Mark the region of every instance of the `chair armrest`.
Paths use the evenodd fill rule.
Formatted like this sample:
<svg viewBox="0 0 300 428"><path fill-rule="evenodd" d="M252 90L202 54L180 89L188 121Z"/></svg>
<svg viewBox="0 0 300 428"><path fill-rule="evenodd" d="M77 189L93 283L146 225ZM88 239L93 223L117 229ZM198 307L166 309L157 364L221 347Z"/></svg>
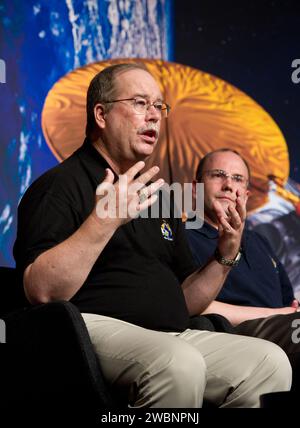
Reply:
<svg viewBox="0 0 300 428"><path fill-rule="evenodd" d="M234 334L235 332L234 328L227 318L219 314L207 314L195 316L190 318L189 328L194 329L204 330Z"/></svg>
<svg viewBox="0 0 300 428"><path fill-rule="evenodd" d="M51 389L57 394L58 389L67 391L68 394L73 394L86 400L88 395L90 401L95 403L97 408L112 407L113 403L110 392L103 377L100 366L83 319L78 309L70 302L61 301L40 305L14 312L5 316L7 339L7 345L17 347L18 352L21 352L20 359L23 372L26 372L25 381L29 383L35 395L42 394L46 391L48 396Z"/></svg>

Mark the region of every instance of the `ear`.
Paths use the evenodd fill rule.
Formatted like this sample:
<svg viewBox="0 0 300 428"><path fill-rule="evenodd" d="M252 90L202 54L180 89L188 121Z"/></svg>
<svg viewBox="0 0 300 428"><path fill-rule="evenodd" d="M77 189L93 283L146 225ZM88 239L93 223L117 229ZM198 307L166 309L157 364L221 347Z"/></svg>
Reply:
<svg viewBox="0 0 300 428"><path fill-rule="evenodd" d="M94 113L95 121L100 129L104 129L105 127L105 110L103 104L99 104L99 103L95 105L94 109Z"/></svg>

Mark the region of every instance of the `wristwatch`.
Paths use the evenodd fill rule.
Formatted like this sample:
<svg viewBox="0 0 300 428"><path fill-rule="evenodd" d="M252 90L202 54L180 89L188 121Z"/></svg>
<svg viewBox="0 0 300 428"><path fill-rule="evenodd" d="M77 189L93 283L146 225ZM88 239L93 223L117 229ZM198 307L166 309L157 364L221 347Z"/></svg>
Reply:
<svg viewBox="0 0 300 428"><path fill-rule="evenodd" d="M219 251L218 246L215 251L214 256L217 262L223 265L232 267L237 266L241 258L242 252L241 248L234 259L228 259L222 256Z"/></svg>

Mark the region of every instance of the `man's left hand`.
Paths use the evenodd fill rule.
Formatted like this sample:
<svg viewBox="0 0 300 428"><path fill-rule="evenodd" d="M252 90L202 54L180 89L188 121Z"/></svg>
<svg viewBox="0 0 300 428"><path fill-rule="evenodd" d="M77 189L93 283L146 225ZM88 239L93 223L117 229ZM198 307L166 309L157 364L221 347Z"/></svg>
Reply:
<svg viewBox="0 0 300 428"><path fill-rule="evenodd" d="M218 225L219 235L218 248L221 255L226 258L231 259L235 258L241 246L241 240L246 218L246 198L242 196L241 192L237 189L236 196L236 204L229 204L227 212L219 201L214 201L213 206L218 219Z"/></svg>

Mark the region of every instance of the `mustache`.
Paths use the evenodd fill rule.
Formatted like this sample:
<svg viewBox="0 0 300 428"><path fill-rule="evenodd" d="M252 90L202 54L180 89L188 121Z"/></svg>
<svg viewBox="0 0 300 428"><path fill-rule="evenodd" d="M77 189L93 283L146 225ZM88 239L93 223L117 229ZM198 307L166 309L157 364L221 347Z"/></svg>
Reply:
<svg viewBox="0 0 300 428"><path fill-rule="evenodd" d="M150 123L146 126L140 127L137 132L139 133L137 134L144 134L146 132L151 131L155 132L156 139L158 137L159 133L159 126L155 123Z"/></svg>

